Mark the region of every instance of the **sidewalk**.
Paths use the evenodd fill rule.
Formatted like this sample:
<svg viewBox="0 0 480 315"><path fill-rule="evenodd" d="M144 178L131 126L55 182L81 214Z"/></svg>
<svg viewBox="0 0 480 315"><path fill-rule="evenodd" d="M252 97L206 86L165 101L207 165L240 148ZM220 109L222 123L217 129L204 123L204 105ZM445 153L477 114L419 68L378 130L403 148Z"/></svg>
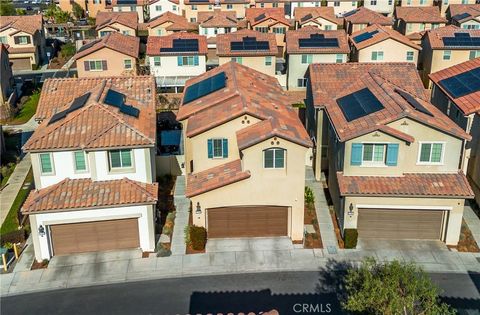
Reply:
<svg viewBox="0 0 480 315"><path fill-rule="evenodd" d="M473 237L479 246L480 246L480 220L474 212L468 203L464 206L464 219L472 233Z"/></svg>

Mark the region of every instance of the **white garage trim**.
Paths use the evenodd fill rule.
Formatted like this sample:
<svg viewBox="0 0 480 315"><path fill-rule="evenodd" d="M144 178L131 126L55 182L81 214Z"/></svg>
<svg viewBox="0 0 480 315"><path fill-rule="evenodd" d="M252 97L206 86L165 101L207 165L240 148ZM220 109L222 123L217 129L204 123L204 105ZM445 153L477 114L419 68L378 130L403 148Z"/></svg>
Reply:
<svg viewBox="0 0 480 315"><path fill-rule="evenodd" d="M375 208L390 209L410 209L415 210L413 209L422 210L432 210L449 211L453 210L453 207L449 206L428 206L396 205L380 205L382 204L375 205L369 204L371 205L358 204L354 206L357 208L370 208L377 209Z"/></svg>
<svg viewBox="0 0 480 315"><path fill-rule="evenodd" d="M116 215L97 217L84 218L74 219L69 219L51 220L47 220L43 221L44 226L45 225L52 225L61 224L78 223L88 222L99 221L104 221L122 219L139 218L143 217L141 213L136 213L138 214L124 215Z"/></svg>

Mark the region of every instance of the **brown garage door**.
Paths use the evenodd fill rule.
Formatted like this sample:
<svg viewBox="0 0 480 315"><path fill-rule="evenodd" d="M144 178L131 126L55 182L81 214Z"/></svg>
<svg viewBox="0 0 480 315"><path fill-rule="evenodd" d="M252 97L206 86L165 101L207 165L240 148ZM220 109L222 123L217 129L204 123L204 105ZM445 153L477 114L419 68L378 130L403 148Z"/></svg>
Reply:
<svg viewBox="0 0 480 315"><path fill-rule="evenodd" d="M208 238L247 237L282 236L288 235L288 207L260 206L256 207L230 207L207 209L208 221Z"/></svg>
<svg viewBox="0 0 480 315"><path fill-rule="evenodd" d="M401 209L397 210L389 209L359 209L359 215L357 225L359 237L366 238L395 239L441 239L441 233L444 211L433 211L419 210Z"/></svg>
<svg viewBox="0 0 480 315"><path fill-rule="evenodd" d="M62 255L67 254L118 249L139 248L138 219L124 219L119 220L100 221L81 223L54 225L50 226L54 255Z"/></svg>
<svg viewBox="0 0 480 315"><path fill-rule="evenodd" d="M12 69L15 70L31 70L31 67L30 58L17 58L15 59L10 59L10 62L12 62Z"/></svg>

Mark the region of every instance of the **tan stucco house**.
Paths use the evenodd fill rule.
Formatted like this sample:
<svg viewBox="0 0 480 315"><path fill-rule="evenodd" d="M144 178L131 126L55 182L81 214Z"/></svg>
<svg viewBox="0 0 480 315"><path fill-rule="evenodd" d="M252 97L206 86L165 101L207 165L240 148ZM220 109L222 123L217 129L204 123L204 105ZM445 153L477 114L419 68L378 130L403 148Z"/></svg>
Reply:
<svg viewBox="0 0 480 315"><path fill-rule="evenodd" d="M435 5L435 0L402 0L397 7L401 6L402 7L420 7L418 6L426 7L430 7Z"/></svg>
<svg viewBox="0 0 480 315"><path fill-rule="evenodd" d="M95 18L98 12L103 11L107 11L108 4L106 0L57 0L55 2L60 9L64 11L72 13L73 11L73 3L78 4L85 12L87 16Z"/></svg>
<svg viewBox="0 0 480 315"><path fill-rule="evenodd" d="M415 7L396 7L394 16L396 20L395 29L419 45L425 31L445 26L448 21L440 15L439 8L436 6L425 6Z"/></svg>
<svg viewBox="0 0 480 315"><path fill-rule="evenodd" d="M149 0L131 0L127 1L123 0L111 0L111 5L109 6L113 12L136 12L138 16L139 23L143 23L147 19L148 15L148 4Z"/></svg>
<svg viewBox="0 0 480 315"><path fill-rule="evenodd" d="M137 75L138 71L138 63L140 40L139 38L114 32L108 34L81 47L73 57L77 64L77 72L79 78L86 77L103 77Z"/></svg>
<svg viewBox="0 0 480 315"><path fill-rule="evenodd" d="M341 0L326 0L326 3L328 7L333 7L334 9L335 14L337 17L341 17L346 13L351 11L357 8L359 4L359 1Z"/></svg>
<svg viewBox="0 0 480 315"><path fill-rule="evenodd" d="M336 18L333 7L298 7L294 9L295 29L297 29L308 26L314 26L322 30L337 30L340 20Z"/></svg>
<svg viewBox="0 0 480 315"><path fill-rule="evenodd" d="M447 18L450 20L450 23L459 27L466 29L480 29L480 3L478 4L454 4L450 5L446 13Z"/></svg>
<svg viewBox="0 0 480 315"><path fill-rule="evenodd" d="M394 23L392 17L387 17L379 13L364 7L359 8L343 14L344 26L345 31L349 34L360 31L371 25L376 24L386 27L391 28Z"/></svg>
<svg viewBox="0 0 480 315"><path fill-rule="evenodd" d="M354 64L312 64L309 69L310 86L307 92L307 131L316 134L316 152L322 152L328 160L328 184L338 223L343 234L346 229L357 229L359 239L441 240L448 245L458 245L465 199L473 198L473 192L464 174L459 168L465 141L472 138L428 101L428 97L414 65L406 63L386 64L358 63Z"/></svg>
<svg viewBox="0 0 480 315"><path fill-rule="evenodd" d="M184 31L187 32L192 32L197 30L197 24L188 22L185 17L184 17L168 11L150 20L146 25L148 32L149 36L162 36Z"/></svg>
<svg viewBox="0 0 480 315"><path fill-rule="evenodd" d="M446 13L450 7L450 6L455 5L473 5L478 3L478 1L476 0L440 0L442 1L438 1L440 8L441 14L442 16L446 16Z"/></svg>
<svg viewBox="0 0 480 315"><path fill-rule="evenodd" d="M305 160L311 141L291 104L291 100L284 92L276 79L257 71L234 62L229 62L194 79L188 81L177 117L182 122L184 135L186 170L186 196L191 200L193 225L206 227L208 238L287 236L293 241L303 241L304 225ZM212 88L199 91L199 86L207 86Z"/></svg>
<svg viewBox="0 0 480 315"><path fill-rule="evenodd" d="M138 16L137 12L98 12L96 19L96 26L97 36L100 37L104 36L112 32L118 32L124 35L136 36L138 29Z"/></svg>
<svg viewBox="0 0 480 315"><path fill-rule="evenodd" d="M184 0L184 15L189 22L198 22L198 12L213 11L216 9L220 9L222 11L231 11L235 12L238 19L243 19L245 16L245 9L249 7L250 0L188 0Z"/></svg>
<svg viewBox="0 0 480 315"><path fill-rule="evenodd" d="M433 82L432 91L431 102L441 110L446 115L465 131L471 135L472 139L468 141L465 147L464 158L462 165L463 172L466 173L474 192L477 203L480 203L480 96L480 58L476 58L431 74L429 79Z"/></svg>
<svg viewBox="0 0 480 315"><path fill-rule="evenodd" d="M421 47L415 44L405 36L394 30L388 27L384 27L379 25L372 25L360 31L355 32L349 36L349 41L352 47L351 60L359 62L411 62L417 65L419 54Z"/></svg>
<svg viewBox="0 0 480 315"><path fill-rule="evenodd" d="M30 15L28 16L2 16L0 19L0 43L8 45L9 58L12 65L13 70L33 70L46 59L45 44L45 36L43 28L43 20L42 15Z"/></svg>
<svg viewBox="0 0 480 315"><path fill-rule="evenodd" d="M212 11L208 11L198 12L198 31L200 35L204 35L208 38L215 37L219 34L223 34L237 31L240 26L239 20L237 20L235 12L231 11L222 11L218 9Z"/></svg>

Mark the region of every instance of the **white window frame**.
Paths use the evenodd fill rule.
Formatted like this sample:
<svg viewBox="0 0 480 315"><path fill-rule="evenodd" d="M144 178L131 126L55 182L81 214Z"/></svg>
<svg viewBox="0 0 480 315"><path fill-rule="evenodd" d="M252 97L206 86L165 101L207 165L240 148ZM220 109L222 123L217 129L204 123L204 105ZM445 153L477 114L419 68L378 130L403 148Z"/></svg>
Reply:
<svg viewBox="0 0 480 315"><path fill-rule="evenodd" d="M131 59L124 59L124 69L129 70L133 69L133 63ZM129 66L127 66L127 62L129 62Z"/></svg>
<svg viewBox="0 0 480 315"><path fill-rule="evenodd" d="M241 57L233 57L232 56L231 61L237 62L235 63L242 64L243 62L243 58Z"/></svg>
<svg viewBox="0 0 480 315"><path fill-rule="evenodd" d="M161 60L160 56L154 56L153 59L153 66L157 67L161 66ZM158 59L158 63L157 65L157 61Z"/></svg>
<svg viewBox="0 0 480 315"><path fill-rule="evenodd" d="M374 61L383 61L384 59L384 52L382 51L372 51L371 60ZM374 59L374 53L376 57ZM381 55L381 58L378 57Z"/></svg>
<svg viewBox="0 0 480 315"><path fill-rule="evenodd" d="M72 152L73 164L74 172L77 174L87 173L89 172L89 168L88 157L85 151L84 151L78 150L80 151L76 151ZM83 153L83 154L85 161L85 166L86 166L85 170L77 170L77 168L75 154L77 153L79 152Z"/></svg>
<svg viewBox="0 0 480 315"><path fill-rule="evenodd" d="M442 60L447 61L451 60L451 50L443 50L443 55Z"/></svg>
<svg viewBox="0 0 480 315"><path fill-rule="evenodd" d="M28 45L28 37L30 36L26 35L19 35L21 36L16 36L19 38L18 43L18 45ZM21 39L25 39L25 42L21 41Z"/></svg>
<svg viewBox="0 0 480 315"><path fill-rule="evenodd" d="M419 141L417 159L417 165L444 165L444 161L445 151L446 142L442 141ZM431 156L434 143L435 144L441 144L442 146L442 150L440 162L424 162L420 161L422 145L424 144L431 144L430 154L429 157L429 161L431 161Z"/></svg>
<svg viewBox="0 0 480 315"><path fill-rule="evenodd" d="M311 54L302 54L301 57L301 64L308 64L308 65L312 63L313 61L313 55ZM302 56L306 56L306 62L303 61L304 57Z"/></svg>
<svg viewBox="0 0 480 315"><path fill-rule="evenodd" d="M343 63L344 61L344 59L343 54L336 54L336 63Z"/></svg>
<svg viewBox="0 0 480 315"><path fill-rule="evenodd" d="M0 36L0 43L7 44L8 42L8 37L6 36Z"/></svg>
<svg viewBox="0 0 480 315"><path fill-rule="evenodd" d="M297 80L297 87L307 87L308 83L308 79L306 78L298 78ZM302 81L301 80L302 84L300 85L298 84L300 81L301 79Z"/></svg>
<svg viewBox="0 0 480 315"><path fill-rule="evenodd" d="M263 167L264 169L273 170L278 170L285 169L286 167L286 156L287 150L283 148L279 147L275 147L271 148L268 148L264 150L263 151ZM283 159L283 167L275 167L275 155L277 150L282 150L284 154ZM273 167L266 167L265 162L265 153L270 150L273 150Z"/></svg>
<svg viewBox="0 0 480 315"><path fill-rule="evenodd" d="M226 138L212 138L212 158L215 159L223 159L223 140ZM219 156L215 154L215 143L221 142L220 143L220 154Z"/></svg>
<svg viewBox="0 0 480 315"><path fill-rule="evenodd" d="M162 6L160 5L156 5L155 8L156 12L161 12L162 10Z"/></svg>
<svg viewBox="0 0 480 315"><path fill-rule="evenodd" d="M414 61L414 56L415 58L414 51L407 51L406 56L406 60L409 61ZM411 59L409 59L409 57L411 54Z"/></svg>
<svg viewBox="0 0 480 315"><path fill-rule="evenodd" d="M40 172L42 176L55 175L55 165L53 157L53 154L50 152L42 152L38 154L38 160L39 164ZM44 172L42 168L41 155L42 155L45 154L49 155L52 171L50 172Z"/></svg>
<svg viewBox="0 0 480 315"><path fill-rule="evenodd" d="M267 66L272 66L273 62L273 60L272 56L266 56L265 59L264 63L266 67Z"/></svg>
<svg viewBox="0 0 480 315"><path fill-rule="evenodd" d="M226 6L227 10L233 10L233 4L227 4Z"/></svg>
<svg viewBox="0 0 480 315"><path fill-rule="evenodd" d="M361 167L378 167L387 166L386 163L386 158L388 146L389 143L385 142L362 142L362 146ZM373 145L372 154L372 160L370 161L364 161L364 153L365 145ZM381 161L375 161L374 156L375 158L375 146L383 146L384 148L383 153L383 157Z"/></svg>
<svg viewBox="0 0 480 315"><path fill-rule="evenodd" d="M134 170L135 168L134 150L132 149L117 149L113 150L110 150L106 152L108 160L108 168L110 172L122 171L127 170ZM123 165L119 167L113 167L112 164L111 160L111 156L110 152L112 151L116 151L119 150L119 151L126 150L130 150L131 166L123 167ZM122 160L120 159L121 164L123 164ZM120 156L121 158L121 153Z"/></svg>
<svg viewBox="0 0 480 315"><path fill-rule="evenodd" d="M87 60L89 63L89 71L101 71L105 70L103 68L103 60L99 60L93 59L95 60ZM101 68L102 69L97 69L96 64L98 62L100 62ZM91 65L92 65L92 62L95 65L94 70Z"/></svg>

